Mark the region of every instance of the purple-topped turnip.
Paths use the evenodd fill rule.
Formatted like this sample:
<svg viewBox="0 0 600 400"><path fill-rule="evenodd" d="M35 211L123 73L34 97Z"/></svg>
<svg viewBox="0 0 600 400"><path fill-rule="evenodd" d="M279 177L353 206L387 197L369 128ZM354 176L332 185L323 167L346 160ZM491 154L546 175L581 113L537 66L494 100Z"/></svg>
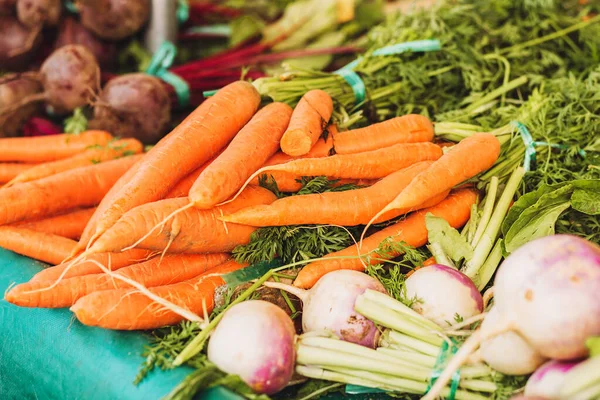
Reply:
<svg viewBox="0 0 600 400"><path fill-rule="evenodd" d="M442 327L447 327L454 323L457 316L466 319L483 312L483 298L471 280L465 275L456 269L443 265L435 264L415 271L405 282L407 298L418 300L411 307L419 313Z"/></svg>
<svg viewBox="0 0 600 400"><path fill-rule="evenodd" d="M29 79L26 77L14 77L10 77L0 78L0 137L15 136L19 133L24 123L38 111L41 109L37 103L26 103L19 107L14 107L15 104L20 104L28 97L42 92L42 85L36 80Z"/></svg>
<svg viewBox="0 0 600 400"><path fill-rule="evenodd" d="M305 290L289 285L272 282L265 282L265 286L277 288L287 291L297 296L303 302L302 325L304 333L311 332L328 331L333 333L342 340L373 348L377 345L380 335L380 331L372 321L357 313L354 309L356 298L368 289L374 290L383 293L387 293L384 287L378 280L358 271L346 270L331 271L320 278L310 290Z"/></svg>
<svg viewBox="0 0 600 400"><path fill-rule="evenodd" d="M585 343L587 338L600 334L600 247L581 238L571 235L553 235L531 241L512 253L499 268L494 285L494 308L498 308L499 318L497 324L490 324L474 333L467 339L427 394L422 399L433 400L451 379L453 373L463 364L482 341L509 331L518 332L541 356L561 360L571 360L586 356L589 351Z"/></svg>
<svg viewBox="0 0 600 400"><path fill-rule="evenodd" d="M149 0L78 0L76 4L79 10L81 23L86 28L102 39L118 41L126 38L138 32L144 24L148 21L150 12L150 4Z"/></svg>
<svg viewBox="0 0 600 400"><path fill-rule="evenodd" d="M578 362L572 361L560 361L552 360L539 367L531 376L526 383L524 394L527 396L538 396L546 398L550 400L560 400L560 389L568 372L579 363Z"/></svg>
<svg viewBox="0 0 600 400"><path fill-rule="evenodd" d="M166 132L170 119L170 101L169 94L161 80L152 76L140 73L122 75L109 81L101 92L94 108L94 118L89 124L89 128L109 131L116 136L125 137L134 137L145 143L156 143Z"/></svg>
<svg viewBox="0 0 600 400"><path fill-rule="evenodd" d="M208 359L224 372L237 375L255 391L259 393L272 394L278 392L288 384L294 372L295 360L295 331L293 322L289 316L280 308L271 303L260 300L248 300L235 305L225 312L221 320L213 332L208 345Z"/></svg>
<svg viewBox="0 0 600 400"><path fill-rule="evenodd" d="M62 8L62 4L61 0L17 0L16 8L19 21L27 27L32 28L45 25L46 26L53 26L57 25L60 19Z"/></svg>

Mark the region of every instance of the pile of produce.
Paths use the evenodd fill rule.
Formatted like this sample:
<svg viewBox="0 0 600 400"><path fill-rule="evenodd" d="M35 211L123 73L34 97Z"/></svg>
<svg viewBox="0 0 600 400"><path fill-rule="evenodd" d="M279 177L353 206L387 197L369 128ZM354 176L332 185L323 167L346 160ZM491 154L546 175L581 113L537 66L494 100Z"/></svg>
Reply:
<svg viewBox="0 0 600 400"><path fill-rule="evenodd" d="M194 371L169 394L169 399L190 399L205 389L221 385L249 399L312 399L334 391L350 394L387 393L408 398L511 399L521 395L547 399L596 399L600 394L598 371L600 356L600 138L600 7L592 2L459 0L409 14L395 14L369 32L364 54L341 70L325 72L291 64L251 83L238 79L219 88L179 123L171 120L169 94L160 80L141 73L112 78L99 92L99 64L82 46L64 46L49 56L39 70L7 80L2 88L20 99L0 102L18 112L44 104L58 114L94 102L94 117L81 132L0 140L0 247L53 265L9 289L4 299L19 307L69 308L81 324L116 330L154 330L137 383L157 368L194 367ZM232 68L250 65L263 41L199 61L190 71L230 60ZM303 27L270 48L296 36L304 44L317 33ZM291 10L305 1L289 5L278 23L293 19ZM125 127L145 134L133 139ZM79 73L66 77L64 65ZM9 120L22 124L17 112Z"/></svg>

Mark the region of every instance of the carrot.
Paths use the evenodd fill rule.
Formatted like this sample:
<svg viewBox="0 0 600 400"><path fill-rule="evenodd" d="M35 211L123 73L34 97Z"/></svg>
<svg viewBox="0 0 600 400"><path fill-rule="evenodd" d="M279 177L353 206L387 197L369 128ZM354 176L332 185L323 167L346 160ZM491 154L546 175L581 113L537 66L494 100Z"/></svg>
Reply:
<svg viewBox="0 0 600 400"><path fill-rule="evenodd" d="M106 266L112 270L117 270L124 267L141 262L154 254L150 251L139 249L134 249L117 253L103 253L90 256L88 260L76 264L67 269L70 263L64 263L42 270L32 277L30 282L41 281L49 281L54 282L60 278L70 278L84 275L101 273L103 271L93 262L98 262Z"/></svg>
<svg viewBox="0 0 600 400"><path fill-rule="evenodd" d="M208 210L202 210L190 208L177 214L167 222L163 229L148 234L150 228L178 209L190 202L187 198L181 198L169 199L143 205L135 208L126 213L114 226L105 232L88 250L89 254L116 251L129 247L135 247L162 251L198 253L225 252L230 251L238 245L249 243L251 233L257 228L235 224L227 224L218 220L220 216L225 215L246 207L261 204L269 204L275 200L276 196L265 188L250 186L233 202Z"/></svg>
<svg viewBox="0 0 600 400"><path fill-rule="evenodd" d="M183 320L183 317L155 302L143 294L131 289L117 289L113 290L95 292L81 298L71 308L80 322L86 325L95 326L111 329L127 330L150 329L175 324ZM214 306L214 294L217 287L225 284L222 275L244 268L248 264L240 264L234 261L228 261L194 278L175 284L150 288L150 292L196 314L210 313Z"/></svg>
<svg viewBox="0 0 600 400"><path fill-rule="evenodd" d="M469 189L462 189L452 194L442 202L430 208L424 209L411 214L403 220L395 224L385 228L364 239L359 254L359 245L354 245L340 251L328 254L324 259L313 262L305 266L300 272L294 282L295 287L310 288L326 273L336 270L345 269L363 271L366 261L359 258L368 254L371 258L370 263L374 264L401 255L396 251L378 251L379 246L389 237L394 243L404 243L413 247L420 247L427 243L428 235L425 223L425 216L429 213L445 219L452 227L458 228L464 225L470 217L471 206L477 201L477 193Z"/></svg>
<svg viewBox="0 0 600 400"><path fill-rule="evenodd" d="M328 128L330 132L327 140L320 138L311 150L307 154L297 158L294 158L282 152L278 152L271 157L264 165L264 167L269 166L283 164L295 159L308 158L318 158L327 157L330 153L333 147L333 137L331 133L335 129L333 125ZM296 192L301 189L302 185L298 182L302 177L282 171L270 171L269 173L265 173L264 176L271 176L277 184L279 190L283 192ZM258 186L259 182L258 177L251 181L251 184Z"/></svg>
<svg viewBox="0 0 600 400"><path fill-rule="evenodd" d="M76 242L70 239L55 235L33 231L28 229L6 226L0 227L0 247L1 247L27 257L33 258L46 263L55 264L59 262L67 256L75 246Z"/></svg>
<svg viewBox="0 0 600 400"><path fill-rule="evenodd" d="M9 182L7 186L10 186L20 182L26 182L39 179L72 169L87 166L133 154L140 154L143 150L143 145L136 139L125 139L112 142L105 146L94 146L80 153L65 159L40 164L21 173Z"/></svg>
<svg viewBox="0 0 600 400"><path fill-rule="evenodd" d="M68 134L28 137L4 138L0 139L0 161L16 161L28 163L36 163L53 161L69 157L83 151L90 146L107 144L113 137L107 132L103 131L87 131L77 135Z"/></svg>
<svg viewBox="0 0 600 400"><path fill-rule="evenodd" d="M77 207L87 207L97 205L115 182L130 168L141 155L127 157L98 164L67 171L35 181L23 183L12 187L0 190L0 225L7 224L24 220L44 217Z"/></svg>
<svg viewBox="0 0 600 400"><path fill-rule="evenodd" d="M93 208L85 208L50 217L36 220L28 220L13 224L14 227L24 228L40 232L52 234L72 239L78 239L87 223L91 217L95 209Z"/></svg>
<svg viewBox="0 0 600 400"><path fill-rule="evenodd" d="M191 188L202 172L223 152L219 151L216 156L212 158L204 164L193 171L183 178L169 191L165 197L165 199L183 197L187 197Z"/></svg>
<svg viewBox="0 0 600 400"><path fill-rule="evenodd" d="M99 210L101 211L97 218L91 219L94 225L93 234L89 240L91 243L117 222L124 213L140 205L162 199L174 185L186 175L207 161L226 145L251 118L259 106L260 96L254 87L248 82L238 81L224 87L194 110L190 115L146 154L142 163L136 167L135 173L128 180Z"/></svg>
<svg viewBox="0 0 600 400"><path fill-rule="evenodd" d="M407 143L428 142L432 140L434 136L434 131L432 123L427 117L416 114L411 114L394 118L362 128L338 133L334 134L334 147L337 154L350 154L357 153L379 149L401 143Z"/></svg>
<svg viewBox="0 0 600 400"><path fill-rule="evenodd" d="M225 150L201 173L189 192L189 198L194 207L202 209L208 209L226 200L237 192L251 174L260 168L279 148L279 143L292 115L292 109L287 104L275 102L268 105L258 111L255 115L240 131Z"/></svg>
<svg viewBox="0 0 600 400"><path fill-rule="evenodd" d="M10 163L0 163L0 183L5 183L10 181L23 172L36 166L37 164Z"/></svg>
<svg viewBox="0 0 600 400"><path fill-rule="evenodd" d="M111 277L104 273L100 273L64 279L52 287L52 282L44 281L29 282L15 286L4 296L7 301L18 306L27 307L58 308L72 306L79 298L97 291L131 287L127 283ZM226 261L230 256L225 253L217 253L213 254L166 255L162 260L158 257L120 269L115 273L127 277L147 287L154 287L181 282L195 277Z"/></svg>
<svg viewBox="0 0 600 400"><path fill-rule="evenodd" d="M331 117L333 110L333 103L331 97L326 92L317 89L309 91L304 94L294 109L289 125L281 140L281 148L284 153L294 157L301 156L307 154L317 141L321 135L325 126Z"/></svg>
<svg viewBox="0 0 600 400"><path fill-rule="evenodd" d="M399 192L410 183L412 179L431 165L432 160L418 163L399 171L393 173L371 186L366 188L339 192L332 192L294 196L279 199L269 205L261 205L245 208L232 214L220 217L222 221L259 227L310 224L334 224L346 226L365 224L380 210L396 197ZM408 211L404 210L396 215L388 215L388 220Z"/></svg>
<svg viewBox="0 0 600 400"><path fill-rule="evenodd" d="M405 274L406 279L407 278L411 276L412 274L418 270L428 266L436 264L436 262L435 257L432 256L426 260L420 265L417 266Z"/></svg>

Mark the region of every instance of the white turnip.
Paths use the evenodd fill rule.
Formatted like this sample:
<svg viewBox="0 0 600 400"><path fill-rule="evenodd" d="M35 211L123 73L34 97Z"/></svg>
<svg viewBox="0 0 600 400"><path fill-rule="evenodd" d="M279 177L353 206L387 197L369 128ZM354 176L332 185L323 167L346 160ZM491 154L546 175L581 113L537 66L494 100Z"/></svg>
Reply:
<svg viewBox="0 0 600 400"><path fill-rule="evenodd" d="M524 393L527 396L537 396L546 398L550 400L560 400L560 389L568 372L579 363L577 362L569 362L552 360L539 367L530 377L527 382Z"/></svg>
<svg viewBox="0 0 600 400"><path fill-rule="evenodd" d="M585 342L588 337L600 334L600 247L581 238L570 235L554 235L531 241L512 253L499 268L495 281L495 306L500 316L498 323L477 331L463 344L423 400L433 400L452 377L453 372L461 366L482 341L508 331L516 331L541 355L550 358L562 360L570 360L586 356L588 352Z"/></svg>
<svg viewBox="0 0 600 400"><path fill-rule="evenodd" d="M57 25L60 19L62 8L62 4L61 0L17 0L16 8L19 21L27 27L32 28L44 25L47 26L53 26Z"/></svg>
<svg viewBox="0 0 600 400"><path fill-rule="evenodd" d="M271 303L259 300L249 300L235 305L225 312L221 320L213 332L208 345L208 359L225 373L238 375L257 393L274 394L286 386L293 375L295 362L295 330L291 318L280 308Z"/></svg>
<svg viewBox="0 0 600 400"><path fill-rule="evenodd" d="M277 288L288 291L300 298L303 304L302 327L304 332L330 331L343 340L368 347L375 348L378 342L380 333L374 323L358 313L354 309L356 298L368 289L374 290L383 293L387 292L379 281L361 272L349 270L339 270L330 272L320 278L311 290L304 290L288 285L272 282L265 282L266 286Z"/></svg>
<svg viewBox="0 0 600 400"><path fill-rule="evenodd" d="M128 37L139 31L149 18L150 8L149 0L78 0L77 4L80 14L80 18L82 25L99 37L104 39L117 41Z"/></svg>
<svg viewBox="0 0 600 400"><path fill-rule="evenodd" d="M41 28L30 29L19 22L15 17L0 17L0 65L2 69L15 70L23 70L32 59L35 51L41 43Z"/></svg>
<svg viewBox="0 0 600 400"><path fill-rule="evenodd" d="M41 93L42 87L38 81L30 79L26 77L8 77L0 80L0 137L15 136L19 133L23 124L37 112L41 110L38 103L26 103L19 107L13 105L22 103L24 99L29 96Z"/></svg>
<svg viewBox="0 0 600 400"><path fill-rule="evenodd" d="M119 137L134 137L145 143L156 143L166 132L170 119L170 101L169 94L161 80L143 73L122 75L108 82L101 92L94 108L94 118L89 124L89 128L109 131Z"/></svg>
<svg viewBox="0 0 600 400"><path fill-rule="evenodd" d="M406 294L409 299L417 299L412 308L419 313L442 327L447 327L454 323L457 316L466 319L483 312L483 298L471 280L465 275L454 268L439 264L435 264L415 271L406 281Z"/></svg>
<svg viewBox="0 0 600 400"><path fill-rule="evenodd" d="M532 373L534 371L547 360L535 350L516 332L507 332L483 341L479 350L482 360L495 370L507 375L523 375ZM495 326L501 318L496 308L493 308L486 316L482 325L482 329L488 329L488 326Z"/></svg>
<svg viewBox="0 0 600 400"><path fill-rule="evenodd" d="M117 51L116 44L112 42L107 42L100 39L87 30L73 17L67 17L61 21L59 33L55 43L55 48L59 48L71 44L81 45L88 49L96 58L101 68L110 68L115 62L117 55Z"/></svg>

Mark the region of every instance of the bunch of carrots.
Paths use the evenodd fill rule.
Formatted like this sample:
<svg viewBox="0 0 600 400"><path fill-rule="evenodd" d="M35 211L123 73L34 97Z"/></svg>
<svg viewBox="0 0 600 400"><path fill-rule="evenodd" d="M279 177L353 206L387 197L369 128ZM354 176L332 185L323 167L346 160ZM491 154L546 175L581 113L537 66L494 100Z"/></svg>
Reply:
<svg viewBox="0 0 600 400"><path fill-rule="evenodd" d="M336 269L364 269L366 260L373 263L399 255L377 251L384 240L403 242L416 247L427 243L426 213L444 218L456 229L468 221L472 204L477 203L477 193L462 183L491 167L499 156L500 144L492 134L476 134L447 149L433 143L433 124L421 115L407 115L359 129L339 133L330 122L334 102L323 90L308 91L294 109L283 103L273 102L259 109L261 99L254 86L241 80L223 88L193 111L183 122L146 153L132 141L115 141L107 132L85 132L78 136L65 135L0 140L0 160L23 166L23 171L5 177L9 182L0 192L0 246L57 266L44 269L27 282L13 287L6 295L8 302L27 307L70 307L81 323L113 329L151 329L212 312L215 289L224 284L223 275L248 266L231 260L230 253L236 246L247 244L257 227L306 224L367 225L404 217L346 249L310 263L302 269L293 284L309 289L323 274ZM272 192L258 185L260 176L271 177L282 191L299 191L302 176L326 176L331 178L367 182L368 186L346 191L277 198ZM127 155L108 151L117 147L127 149Z"/></svg>

